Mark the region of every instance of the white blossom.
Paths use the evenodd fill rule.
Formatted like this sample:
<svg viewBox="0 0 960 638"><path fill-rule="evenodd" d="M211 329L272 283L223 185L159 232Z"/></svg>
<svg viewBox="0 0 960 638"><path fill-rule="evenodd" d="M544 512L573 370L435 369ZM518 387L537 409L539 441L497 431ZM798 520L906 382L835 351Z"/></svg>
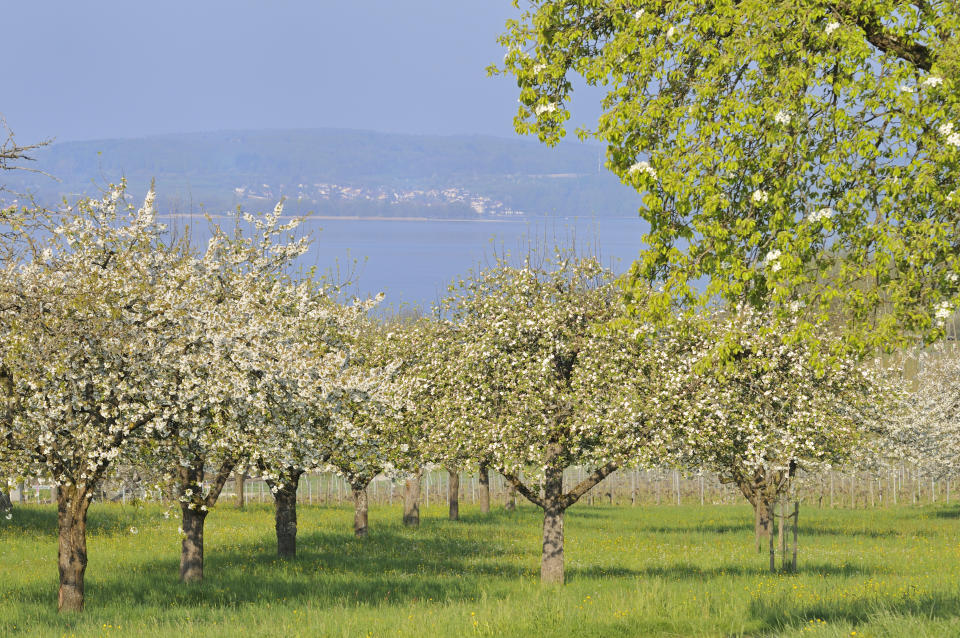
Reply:
<svg viewBox="0 0 960 638"><path fill-rule="evenodd" d="M553 102L551 102L544 104L539 104L535 107L534 111L536 116L543 116L541 115L552 113L556 111L558 107L557 103Z"/></svg>
<svg viewBox="0 0 960 638"><path fill-rule="evenodd" d="M778 272L782 268L782 264L780 264L779 260L783 253L779 249L775 249L768 252L765 257L764 262L770 269L773 272Z"/></svg>
<svg viewBox="0 0 960 638"><path fill-rule="evenodd" d="M949 302L943 301L938 304L935 309L935 318L938 320L943 321L949 318L953 313L953 307Z"/></svg>
<svg viewBox="0 0 960 638"><path fill-rule="evenodd" d="M833 217L835 213L833 209L829 207L824 207L812 213L807 217L810 222L821 222L825 220Z"/></svg>
<svg viewBox="0 0 960 638"><path fill-rule="evenodd" d="M630 166L627 172L631 175L639 173L645 173L655 179L658 177L658 173L648 161L639 161Z"/></svg>

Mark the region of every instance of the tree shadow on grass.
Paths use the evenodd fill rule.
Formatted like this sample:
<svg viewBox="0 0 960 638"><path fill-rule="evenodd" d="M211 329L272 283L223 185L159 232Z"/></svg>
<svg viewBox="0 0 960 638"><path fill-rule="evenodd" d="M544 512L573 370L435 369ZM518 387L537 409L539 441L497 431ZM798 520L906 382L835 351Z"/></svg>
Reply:
<svg viewBox="0 0 960 638"><path fill-rule="evenodd" d="M324 607L340 604L393 604L426 599L459 601L477 598L482 589L490 596L489 578L513 579L533 572L499 560L504 551L489 543L460 538L442 538L438 535L382 529L365 539L316 531L298 536L298 556L287 561L277 558L274 543L257 542L221 547L206 547L205 582L188 586L179 582L176 550L166 550L168 557L122 566L115 573L96 563L94 555L87 584L88 606L135 606L232 608L247 604L283 600ZM20 590L17 597L27 604L50 606L56 593L45 583Z"/></svg>
<svg viewBox="0 0 960 638"><path fill-rule="evenodd" d="M868 529L853 527L844 528L814 524L805 526L801 523L800 528L800 535L820 536L862 537L873 538L888 538L917 536L926 537L936 536L938 532L931 530L912 530L908 532L895 529Z"/></svg>
<svg viewBox="0 0 960 638"><path fill-rule="evenodd" d="M765 578L772 575L765 565L758 562L757 566L743 565L721 565L706 568L688 563L680 563L663 566L651 566L639 569L632 569L615 566L609 567L604 566L574 567L566 571L573 581L579 578L607 578L611 577L632 578L661 578L674 581L681 580L695 580L699 581L732 576L739 577L743 576ZM876 576L887 572L872 568L868 569L852 565L838 565L818 563L801 564L796 575L845 576Z"/></svg>
<svg viewBox="0 0 960 638"><path fill-rule="evenodd" d="M854 526L843 528L818 523L804 524L801 519L799 530L800 535L808 538L821 536L830 537L842 536L848 537L887 538L907 536L936 536L938 532L931 530L912 530L908 532L896 529L875 529L855 527ZM696 533L719 534L753 534L754 526L752 522L746 521L742 523L720 522L711 523L695 522L687 524L673 525L638 525L636 529L645 532L657 534L675 534Z"/></svg>
<svg viewBox="0 0 960 638"><path fill-rule="evenodd" d="M960 616L960 596L942 593L915 595L908 592L900 596L880 597L863 597L840 601L822 601L806 604L780 599L757 599L751 603L750 614L771 630L778 632L788 628L795 629L809 625L811 621L844 622L855 625L866 622L879 613L897 616L915 616L930 619L945 619Z"/></svg>
<svg viewBox="0 0 960 638"><path fill-rule="evenodd" d="M640 531L656 534L680 534L697 533L720 534L741 534L749 532L753 534L754 528L752 523L705 522L674 526L664 525L640 525L635 528Z"/></svg>

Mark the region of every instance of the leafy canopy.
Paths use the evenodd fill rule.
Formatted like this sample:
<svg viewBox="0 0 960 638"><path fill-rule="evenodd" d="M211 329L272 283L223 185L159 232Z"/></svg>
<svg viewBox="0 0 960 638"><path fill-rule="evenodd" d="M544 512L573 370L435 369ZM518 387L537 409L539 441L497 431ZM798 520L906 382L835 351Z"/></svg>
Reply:
<svg viewBox="0 0 960 638"><path fill-rule="evenodd" d="M502 67L490 70L515 75L521 92L516 129L554 145L565 135L574 76L606 90L597 127L577 132L607 143L607 168L645 195L641 215L651 223L647 249L633 267L633 281L659 280L664 291L651 307L662 312L673 301L694 306L718 299L757 306L804 309L805 319L796 325L795 335L806 335L834 309L844 307L844 330L857 347L888 345L918 333L933 339L957 302L960 151L960 66L960 5L954 0L911 2L891 0L534 0L500 38L507 51Z"/></svg>

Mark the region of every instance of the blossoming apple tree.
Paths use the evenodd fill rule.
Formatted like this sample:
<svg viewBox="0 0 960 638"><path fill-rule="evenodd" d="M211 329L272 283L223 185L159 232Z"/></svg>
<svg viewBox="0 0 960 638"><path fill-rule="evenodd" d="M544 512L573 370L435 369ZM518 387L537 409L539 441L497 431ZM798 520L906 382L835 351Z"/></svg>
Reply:
<svg viewBox="0 0 960 638"><path fill-rule="evenodd" d="M902 376L898 404L885 415L888 433L883 450L885 460L908 461L916 466L925 474L933 479L952 479L960 473L960 351L954 341L942 341L921 352L917 358L916 375L912 378Z"/></svg>
<svg viewBox="0 0 960 638"><path fill-rule="evenodd" d="M758 550L763 538L770 538L771 570L775 569L773 540L771 534L774 506L791 490L799 471L811 472L844 462L862 447L872 445L878 413L884 401L877 376L851 357L836 357L830 365L805 341L786 341L783 335L791 330L776 319L748 307L707 314L689 337L697 342L685 358L682 387L677 396L677 414L682 415L669 439L672 455L682 463L713 469L723 481L735 484L755 509Z"/></svg>
<svg viewBox="0 0 960 638"><path fill-rule="evenodd" d="M157 355L172 337L169 328L177 322L171 311L179 305L178 287L191 273L181 253L166 248L160 239L164 228L155 221L152 190L140 210L126 204L122 185L100 199L84 200L61 212L49 236L35 239L36 250L31 260L5 264L0 276L0 388L5 410L0 425L0 460L9 474L51 478L57 487L59 592L58 606L61 611L80 611L84 603L84 575L87 563L86 517L90 499L116 459L149 429L164 423L170 410L151 390L163 365Z"/></svg>
<svg viewBox="0 0 960 638"><path fill-rule="evenodd" d="M356 535L366 535L366 504L358 495L385 463L384 458L394 438L377 428L389 420L392 402L385 388L390 384L393 371L391 365L375 366L365 359L364 344L376 341L376 327L366 315L380 298L346 304L336 302L331 289L314 285L314 310L292 309L284 315L294 320L289 339L278 347L295 349L284 360L286 387L270 399L268 422L252 457L271 487L275 499L278 548L281 557L295 554L296 516L296 492L299 479L304 472L333 466L347 477L357 500Z"/></svg>
<svg viewBox="0 0 960 638"><path fill-rule="evenodd" d="M446 429L445 436L475 451L477 458L488 459L524 497L544 510L541 580L545 583L563 583L563 520L566 509L622 464L656 448L660 442L658 433L670 418L659 405L670 403L671 350L678 342L664 334L604 330L602 326L622 316L623 308L611 274L595 259L558 252L555 257L517 267L502 258L487 269L462 279L442 305L458 341L456 355L441 362L446 380L438 391L448 416L434 425ZM610 408L610 366L626 366L638 382L626 410ZM566 489L562 471L572 464L585 464L595 468L584 480Z"/></svg>

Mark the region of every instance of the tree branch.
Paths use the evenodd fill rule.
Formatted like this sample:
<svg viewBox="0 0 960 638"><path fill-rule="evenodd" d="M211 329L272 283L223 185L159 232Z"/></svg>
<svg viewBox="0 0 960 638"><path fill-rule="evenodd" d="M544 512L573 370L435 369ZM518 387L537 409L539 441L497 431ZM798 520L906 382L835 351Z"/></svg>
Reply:
<svg viewBox="0 0 960 638"><path fill-rule="evenodd" d="M500 470L501 473L507 480L517 491L531 502L545 510L545 505L542 499L532 491L516 477L513 475Z"/></svg>
<svg viewBox="0 0 960 638"><path fill-rule="evenodd" d="M613 472L617 470L620 466L619 462L611 461L606 464L596 469L582 481L570 491L562 497L561 503L564 510L576 503L585 494Z"/></svg>
<svg viewBox="0 0 960 638"><path fill-rule="evenodd" d="M232 458L223 462L216 476L211 482L210 490L206 498L204 503L208 508L212 508L217 502L219 495L237 463L237 459Z"/></svg>
<svg viewBox="0 0 960 638"><path fill-rule="evenodd" d="M867 41L882 51L896 56L915 65L919 68L929 72L935 61L932 53L929 48L921 44L904 40L898 37L886 29L876 14L863 12L853 8L845 2L837 2L834 6L835 12L841 17L853 22L865 32Z"/></svg>

